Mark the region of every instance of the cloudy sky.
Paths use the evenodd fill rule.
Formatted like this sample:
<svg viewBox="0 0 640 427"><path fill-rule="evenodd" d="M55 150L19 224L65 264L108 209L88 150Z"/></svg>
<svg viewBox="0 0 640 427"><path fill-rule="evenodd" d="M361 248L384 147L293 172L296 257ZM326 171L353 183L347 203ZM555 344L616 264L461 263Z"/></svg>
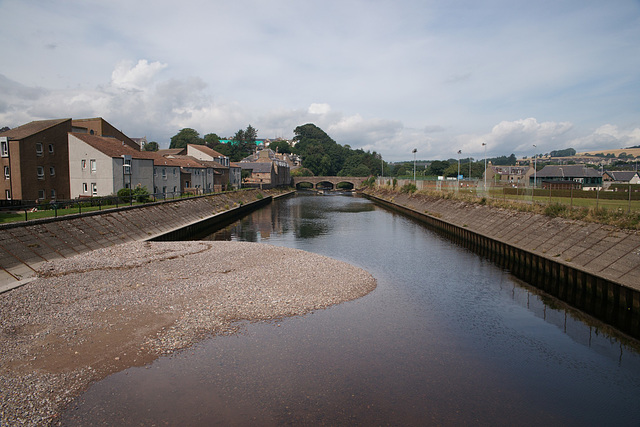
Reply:
<svg viewBox="0 0 640 427"><path fill-rule="evenodd" d="M131 137L145 136L166 148L170 138L185 126L226 137L251 124L260 138L293 137L294 127L313 122L339 143L381 153L386 161L412 160L411 150L417 147L419 159L457 158L457 151L480 159L484 156L483 142L487 143L487 155L527 155L571 147L581 151L599 148L620 148L640 144L640 0L320 0L186 0L178 1L87 0L0 0L0 126L14 127L38 119L102 117Z"/></svg>

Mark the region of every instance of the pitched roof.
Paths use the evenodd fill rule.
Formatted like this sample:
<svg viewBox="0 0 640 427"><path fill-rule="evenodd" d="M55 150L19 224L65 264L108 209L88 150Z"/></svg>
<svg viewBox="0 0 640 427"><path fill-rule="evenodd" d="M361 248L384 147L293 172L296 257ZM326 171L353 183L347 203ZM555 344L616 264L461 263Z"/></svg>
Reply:
<svg viewBox="0 0 640 427"><path fill-rule="evenodd" d="M191 156L183 155L166 155L165 158L173 160L175 164L181 167L198 168L205 168L201 161Z"/></svg>
<svg viewBox="0 0 640 427"><path fill-rule="evenodd" d="M113 158L125 155L129 155L133 158L140 159L153 159L155 164L155 158L160 156L153 152L149 152L139 151L134 149L120 141L114 138L108 137L103 137L82 133L69 133L73 136L106 155Z"/></svg>
<svg viewBox="0 0 640 427"><path fill-rule="evenodd" d="M212 157L212 158L225 157L227 157L226 156L220 153L205 145L192 144L188 144L189 147L195 149Z"/></svg>
<svg viewBox="0 0 640 427"><path fill-rule="evenodd" d="M272 169L272 163L258 162L242 162L239 164L243 170L251 170L255 173L270 173Z"/></svg>
<svg viewBox="0 0 640 427"><path fill-rule="evenodd" d="M0 136L5 136L12 140L20 140L38 133L57 125L62 123L66 121L71 121L70 117L65 119L59 119L45 120L33 121L10 130L0 133Z"/></svg>
<svg viewBox="0 0 640 427"><path fill-rule="evenodd" d="M633 171L606 171L605 173L609 175L614 181L618 181L627 182L633 179L638 173L639 172Z"/></svg>
<svg viewBox="0 0 640 427"><path fill-rule="evenodd" d="M574 177L601 177L600 173L595 169L581 165L546 165L543 169L537 172L537 178L551 178Z"/></svg>
<svg viewBox="0 0 640 427"><path fill-rule="evenodd" d="M186 149L184 148L175 148L171 149L161 149L157 151L157 153L163 156L168 155L180 155L186 153Z"/></svg>
<svg viewBox="0 0 640 427"><path fill-rule="evenodd" d="M203 165L208 167L211 168L219 170L228 170L229 168L230 167L222 165L216 161L201 160L197 159L195 160L197 160Z"/></svg>
<svg viewBox="0 0 640 427"><path fill-rule="evenodd" d="M182 163L182 162L170 157L160 156L162 155L157 155L157 152L153 152L156 153L156 157L154 157L154 166L162 166L177 167L181 167Z"/></svg>

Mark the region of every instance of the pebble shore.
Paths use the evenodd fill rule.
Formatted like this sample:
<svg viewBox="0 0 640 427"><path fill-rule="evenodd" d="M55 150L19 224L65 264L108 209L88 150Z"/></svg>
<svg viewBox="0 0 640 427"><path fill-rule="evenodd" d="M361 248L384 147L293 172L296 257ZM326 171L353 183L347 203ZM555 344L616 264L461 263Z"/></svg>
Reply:
<svg viewBox="0 0 640 427"><path fill-rule="evenodd" d="M298 250L256 243L214 241L210 242L139 242L123 244L44 264L33 282L0 296L0 394L2 398L0 410L0 425L18 425L37 426L54 424L60 411L92 383L129 367L146 365L162 355L181 350L209 336L235 333L241 321L276 321L284 317L300 315L364 296L376 288L375 279L365 271L340 261Z"/></svg>

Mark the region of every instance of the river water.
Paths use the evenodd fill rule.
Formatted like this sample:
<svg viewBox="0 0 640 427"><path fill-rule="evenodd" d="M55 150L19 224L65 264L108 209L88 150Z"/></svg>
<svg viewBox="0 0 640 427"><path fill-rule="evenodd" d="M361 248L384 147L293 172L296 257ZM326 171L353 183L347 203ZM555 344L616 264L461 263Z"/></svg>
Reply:
<svg viewBox="0 0 640 427"><path fill-rule="evenodd" d="M174 356L160 358L148 367L127 369L93 385L76 403L65 419L92 425L484 425L640 426L640 344L516 279L509 272L434 233L418 223L356 196L299 195L279 200L204 239L251 241L296 248L334 257L365 269L377 278L378 288L363 298L304 316L268 323L246 324L238 335L211 338Z"/></svg>

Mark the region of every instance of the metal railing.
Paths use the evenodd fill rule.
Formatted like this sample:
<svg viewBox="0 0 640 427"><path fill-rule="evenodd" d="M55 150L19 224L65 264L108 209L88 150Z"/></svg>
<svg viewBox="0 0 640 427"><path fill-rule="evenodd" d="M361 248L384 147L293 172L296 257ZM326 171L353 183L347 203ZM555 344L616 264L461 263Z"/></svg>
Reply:
<svg viewBox="0 0 640 427"><path fill-rule="evenodd" d="M391 177L379 178L377 180L377 186L388 187L393 187L395 182L395 189L400 190L405 186L415 185L415 190L426 192L432 191L473 197L522 203L548 205L556 204L563 205L570 209L584 207L589 207L597 209L605 209L621 211L628 214L633 213L640 213L640 185L618 184L605 191L602 187L590 190L576 189L533 188L522 183L488 182L485 190L483 179L465 179L461 180L451 179L440 180L436 179L400 179Z"/></svg>
<svg viewBox="0 0 640 427"><path fill-rule="evenodd" d="M205 195L220 193L214 190L206 191L200 188L194 188L186 191L142 194L132 194L125 196L114 195L98 197L85 197L68 200L36 201L11 201L0 207L0 223L20 221L28 221L32 219L47 218L73 214L79 214L113 208L119 208L124 206L143 205L162 201L198 197Z"/></svg>

